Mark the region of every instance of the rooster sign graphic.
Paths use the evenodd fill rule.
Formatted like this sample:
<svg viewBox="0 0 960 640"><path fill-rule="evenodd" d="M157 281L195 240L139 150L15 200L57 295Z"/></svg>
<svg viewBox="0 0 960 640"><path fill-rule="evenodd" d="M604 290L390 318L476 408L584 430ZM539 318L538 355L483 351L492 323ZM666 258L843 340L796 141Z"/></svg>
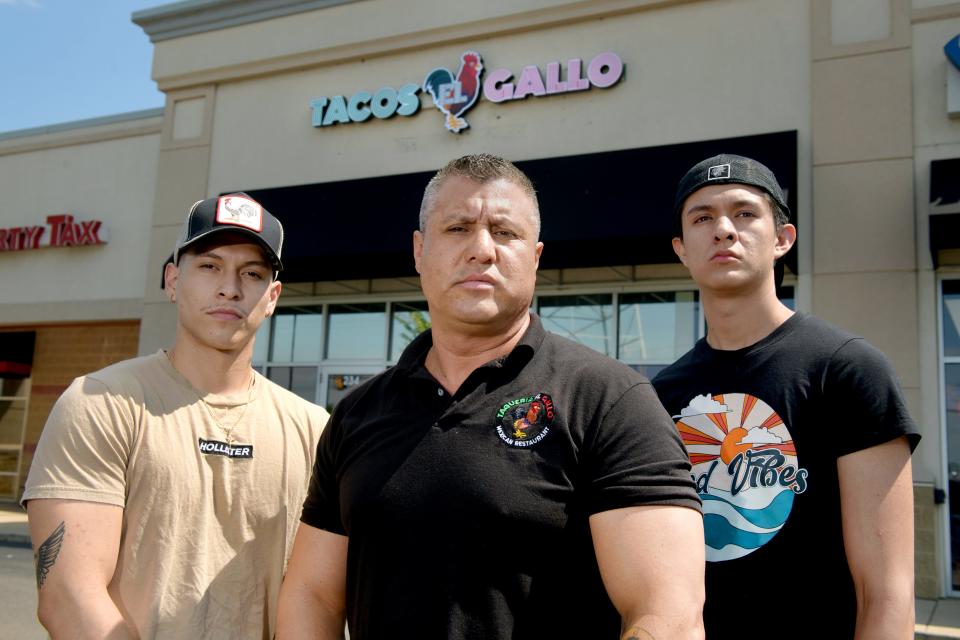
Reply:
<svg viewBox="0 0 960 640"><path fill-rule="evenodd" d="M480 54L472 50L462 53L460 67L455 77L447 68L436 68L428 73L423 83L423 90L430 93L434 104L445 116L445 128L454 133L458 133L469 126L467 121L460 116L473 106L480 93L480 78L483 67Z"/></svg>

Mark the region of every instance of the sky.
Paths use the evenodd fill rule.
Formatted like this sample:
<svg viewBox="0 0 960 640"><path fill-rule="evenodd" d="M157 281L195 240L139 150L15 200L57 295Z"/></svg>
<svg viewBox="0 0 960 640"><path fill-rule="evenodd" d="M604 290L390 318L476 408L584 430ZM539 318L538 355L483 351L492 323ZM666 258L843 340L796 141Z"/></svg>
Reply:
<svg viewBox="0 0 960 640"><path fill-rule="evenodd" d="M131 21L131 14L137 10L169 4L170 0L0 0L0 133L146 109L162 107L165 100L150 77L153 47L144 31Z"/></svg>

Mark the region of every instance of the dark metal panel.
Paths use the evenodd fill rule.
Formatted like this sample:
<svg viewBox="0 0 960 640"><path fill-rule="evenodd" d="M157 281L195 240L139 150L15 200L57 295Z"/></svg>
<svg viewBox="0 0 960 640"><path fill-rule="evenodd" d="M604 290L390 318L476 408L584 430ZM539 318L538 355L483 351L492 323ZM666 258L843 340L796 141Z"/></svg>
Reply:
<svg viewBox="0 0 960 640"><path fill-rule="evenodd" d="M675 186L688 168L704 158L723 152L750 156L766 164L778 176L794 216L797 209L797 133L792 131L682 144L521 161L516 164L529 175L537 189L542 217L542 240L546 243L540 266L547 269L676 262L670 243L674 231L673 202ZM283 259L287 270L282 279L291 282L413 276L412 241L423 190L433 171L381 177L255 190L244 189L283 222L287 233ZM787 266L796 272L796 248L784 258Z"/></svg>

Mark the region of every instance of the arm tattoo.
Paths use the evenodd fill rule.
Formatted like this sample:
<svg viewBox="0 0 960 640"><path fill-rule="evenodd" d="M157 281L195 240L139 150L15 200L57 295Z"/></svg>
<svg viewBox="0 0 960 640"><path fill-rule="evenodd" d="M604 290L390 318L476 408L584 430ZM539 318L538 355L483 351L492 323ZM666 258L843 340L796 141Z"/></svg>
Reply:
<svg viewBox="0 0 960 640"><path fill-rule="evenodd" d="M65 530L65 524L63 520L45 541L39 547L35 555L37 588L41 589L44 583L50 570L56 561L60 552Z"/></svg>
<svg viewBox="0 0 960 640"><path fill-rule="evenodd" d="M654 636L649 632L641 627L637 626L633 626L625 632L623 636L623 640L655 640Z"/></svg>

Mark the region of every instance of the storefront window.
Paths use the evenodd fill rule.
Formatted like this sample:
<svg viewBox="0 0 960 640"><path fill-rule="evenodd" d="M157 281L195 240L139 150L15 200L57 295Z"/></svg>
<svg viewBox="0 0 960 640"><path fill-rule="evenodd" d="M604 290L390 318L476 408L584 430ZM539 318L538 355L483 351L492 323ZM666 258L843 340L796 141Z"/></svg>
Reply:
<svg viewBox="0 0 960 640"><path fill-rule="evenodd" d="M326 394L326 403L325 408L330 412L332 412L337 403L351 390L363 382L371 378L375 374L339 373L332 373L328 376Z"/></svg>
<svg viewBox="0 0 960 640"><path fill-rule="evenodd" d="M268 360L270 341L271 318L268 318L262 323L255 336L254 349L252 357L254 367L263 373L262 365Z"/></svg>
<svg viewBox="0 0 960 640"><path fill-rule="evenodd" d="M296 367L284 366L269 367L267 377L274 382L311 402L316 402L316 393L318 370L317 366L300 366Z"/></svg>
<svg viewBox="0 0 960 640"><path fill-rule="evenodd" d="M793 310L796 310L794 288L791 286L785 286L780 288L779 293L779 299L784 305Z"/></svg>
<svg viewBox="0 0 960 640"><path fill-rule="evenodd" d="M944 357L960 357L960 280L955 281L947 281L943 282L942 311L943 343Z"/></svg>
<svg viewBox="0 0 960 640"><path fill-rule="evenodd" d="M0 378L0 497L15 499L18 489L17 484L20 468L20 460L25 433L27 408L30 384L29 379Z"/></svg>
<svg viewBox="0 0 960 640"><path fill-rule="evenodd" d="M415 337L430 327L430 317L427 308L427 302L410 302L394 303L392 307L390 360L395 361L399 358L403 351Z"/></svg>
<svg viewBox="0 0 960 640"><path fill-rule="evenodd" d="M580 343L608 356L615 357L612 296L608 294L561 296L544 296L539 298L539 314L546 330Z"/></svg>
<svg viewBox="0 0 960 640"><path fill-rule="evenodd" d="M315 362L320 359L323 330L322 307L309 307L305 308L290 308L278 310L273 322L270 360L274 362Z"/></svg>
<svg viewBox="0 0 960 640"><path fill-rule="evenodd" d="M432 325L427 303L422 300L348 304L344 303L280 308L258 331L253 358L254 367L277 383L311 401L331 407L355 385L396 362L413 339ZM693 289L655 292L597 293L537 296L531 307L539 313L545 329L618 359L651 378L691 348L702 335L704 322L698 292ZM794 290L790 286L781 288L781 299L792 308Z"/></svg>
<svg viewBox="0 0 960 640"><path fill-rule="evenodd" d="M698 295L693 291L622 294L619 300L619 341L618 356L621 360L632 363L670 364L692 347L697 338L698 324Z"/></svg>
<svg viewBox="0 0 960 640"><path fill-rule="evenodd" d="M947 469L951 550L951 584L953 590L960 590L960 330L960 280L951 280L942 282L942 294L941 311L943 378L944 382L943 393L945 428L947 448Z"/></svg>
<svg viewBox="0 0 960 640"><path fill-rule="evenodd" d="M386 311L385 304L371 304L329 305L329 319L327 359L384 359L386 347L385 343Z"/></svg>
<svg viewBox="0 0 960 640"><path fill-rule="evenodd" d="M296 320L296 316L292 314L279 314L274 318L272 330L272 336L270 353L272 361L288 362L292 361L294 327Z"/></svg>

